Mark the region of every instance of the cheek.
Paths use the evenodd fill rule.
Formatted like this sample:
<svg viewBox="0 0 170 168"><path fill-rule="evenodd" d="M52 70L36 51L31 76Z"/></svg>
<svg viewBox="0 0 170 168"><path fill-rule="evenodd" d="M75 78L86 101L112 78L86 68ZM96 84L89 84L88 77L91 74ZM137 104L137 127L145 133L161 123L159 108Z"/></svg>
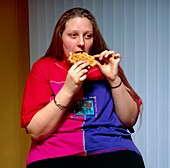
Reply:
<svg viewBox="0 0 170 168"><path fill-rule="evenodd" d="M75 46L74 45L71 41L67 40L64 40L63 43L63 49L66 56L69 57L69 52L73 50L71 49Z"/></svg>
<svg viewBox="0 0 170 168"><path fill-rule="evenodd" d="M93 41L88 41L85 46L86 50L89 51L89 54L92 48L93 42Z"/></svg>

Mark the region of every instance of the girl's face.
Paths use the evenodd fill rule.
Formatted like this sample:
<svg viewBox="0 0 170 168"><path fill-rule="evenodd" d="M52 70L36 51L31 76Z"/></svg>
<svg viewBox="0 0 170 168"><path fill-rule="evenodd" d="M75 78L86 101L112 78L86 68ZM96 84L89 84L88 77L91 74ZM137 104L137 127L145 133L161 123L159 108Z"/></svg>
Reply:
<svg viewBox="0 0 170 168"><path fill-rule="evenodd" d="M84 17L83 18L77 17L72 19L71 19L66 22L65 29L62 34L63 47L64 53L67 58L71 55L68 54L71 52L85 52L89 54L90 54L93 43L93 29L92 25L88 19Z"/></svg>

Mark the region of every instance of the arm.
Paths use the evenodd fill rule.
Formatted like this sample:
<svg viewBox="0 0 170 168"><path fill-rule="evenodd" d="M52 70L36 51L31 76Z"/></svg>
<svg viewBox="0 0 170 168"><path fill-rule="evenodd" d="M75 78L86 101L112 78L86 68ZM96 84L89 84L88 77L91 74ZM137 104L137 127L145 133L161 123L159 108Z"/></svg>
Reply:
<svg viewBox="0 0 170 168"><path fill-rule="evenodd" d="M43 77L42 78L38 78L38 80L35 80L35 75L31 84L31 87L34 87L35 81L37 86L34 90L36 91L36 96L38 100L40 101L36 104L32 104L30 109L36 109L40 108L34 115L31 119L26 128L28 132L34 140L40 140L46 138L52 134L57 128L61 121L65 112L68 109L64 108L61 108L55 104L53 99L51 102L45 103L44 99L46 98L48 94L48 90L46 89L50 87L47 80L46 84L43 83L45 83ZM55 97L56 101L63 106L69 106L69 105L76 94L80 91L82 84L82 83L86 78L88 70L87 71L87 66L89 66L89 63L84 63L82 60L74 65L70 68L67 75L66 80L63 86L60 90ZM41 98L41 93L36 89L41 88L41 90L47 90L43 96L43 98ZM31 93L30 90L32 90L30 87L27 93ZM35 72L37 73L38 70L36 68ZM43 76L41 71L39 74ZM35 100L35 96L31 98ZM31 99L28 94L29 100ZM43 105L41 104L45 104L46 105L41 106Z"/></svg>
<svg viewBox="0 0 170 168"><path fill-rule="evenodd" d="M35 114L27 126L27 130L31 136L34 140L40 140L45 138L51 135L57 128L67 108L59 108L54 102L54 100L53 100L50 102L44 107ZM66 106L68 106L72 99L72 95L70 94L63 88L64 89L61 89L55 97L54 99L60 104Z"/></svg>
<svg viewBox="0 0 170 168"><path fill-rule="evenodd" d="M96 58L98 58L97 64L102 72L104 74L110 85L110 87L113 99L114 99L115 111L117 115L120 120L124 125L125 126L131 127L132 126L136 123L138 116L139 112L138 111L138 107L135 101L129 93L127 88L126 87L122 82L120 86L115 88L111 88L119 85L121 81L121 79L118 75L118 66L121 60L121 55L119 54L115 54L115 52L113 51L109 51L105 50L100 54L99 55L95 55Z"/></svg>
<svg viewBox="0 0 170 168"><path fill-rule="evenodd" d="M115 110L115 111L117 115L121 121L125 126L132 126L136 123L138 116L139 112L138 111L138 107L136 103L127 90L126 86L122 82L120 86L116 88L111 88L112 95L114 100ZM115 80L109 82L111 86L115 86L119 85L121 81L120 77L117 76Z"/></svg>

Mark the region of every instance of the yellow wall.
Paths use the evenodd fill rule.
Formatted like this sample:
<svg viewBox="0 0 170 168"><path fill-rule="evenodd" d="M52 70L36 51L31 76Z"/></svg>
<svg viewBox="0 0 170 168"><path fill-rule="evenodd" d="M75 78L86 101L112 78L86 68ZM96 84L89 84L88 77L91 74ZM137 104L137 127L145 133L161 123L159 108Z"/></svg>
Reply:
<svg viewBox="0 0 170 168"><path fill-rule="evenodd" d="M27 76L29 72L29 51L28 16L28 0L0 0L0 168L25 168L25 162L28 151L29 150L30 140L28 135L26 135L25 130L20 128L20 115L21 101L24 87Z"/></svg>

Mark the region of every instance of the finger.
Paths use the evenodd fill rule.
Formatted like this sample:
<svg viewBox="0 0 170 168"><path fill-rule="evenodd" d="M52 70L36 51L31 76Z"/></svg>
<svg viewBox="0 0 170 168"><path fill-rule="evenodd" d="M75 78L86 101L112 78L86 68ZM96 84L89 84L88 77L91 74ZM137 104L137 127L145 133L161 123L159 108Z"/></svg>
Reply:
<svg viewBox="0 0 170 168"><path fill-rule="evenodd" d="M114 55L114 59L119 59L117 58L121 59L121 55L118 53Z"/></svg>
<svg viewBox="0 0 170 168"><path fill-rule="evenodd" d="M109 50L104 50L104 51L100 53L98 58L100 59L98 60L103 60L103 59L107 53L108 51Z"/></svg>
<svg viewBox="0 0 170 168"><path fill-rule="evenodd" d="M80 77L79 80L81 82L83 82L87 77L87 75L84 75Z"/></svg>
<svg viewBox="0 0 170 168"><path fill-rule="evenodd" d="M100 56L100 54L97 54L92 56L96 59L98 59Z"/></svg>
<svg viewBox="0 0 170 168"><path fill-rule="evenodd" d="M115 51L113 50L109 51L105 54L105 57L112 56L116 55L115 54Z"/></svg>
<svg viewBox="0 0 170 168"><path fill-rule="evenodd" d="M90 64L89 62L85 61L80 61L76 63L72 66L73 70L76 70L78 72L82 70L83 69L87 69Z"/></svg>

